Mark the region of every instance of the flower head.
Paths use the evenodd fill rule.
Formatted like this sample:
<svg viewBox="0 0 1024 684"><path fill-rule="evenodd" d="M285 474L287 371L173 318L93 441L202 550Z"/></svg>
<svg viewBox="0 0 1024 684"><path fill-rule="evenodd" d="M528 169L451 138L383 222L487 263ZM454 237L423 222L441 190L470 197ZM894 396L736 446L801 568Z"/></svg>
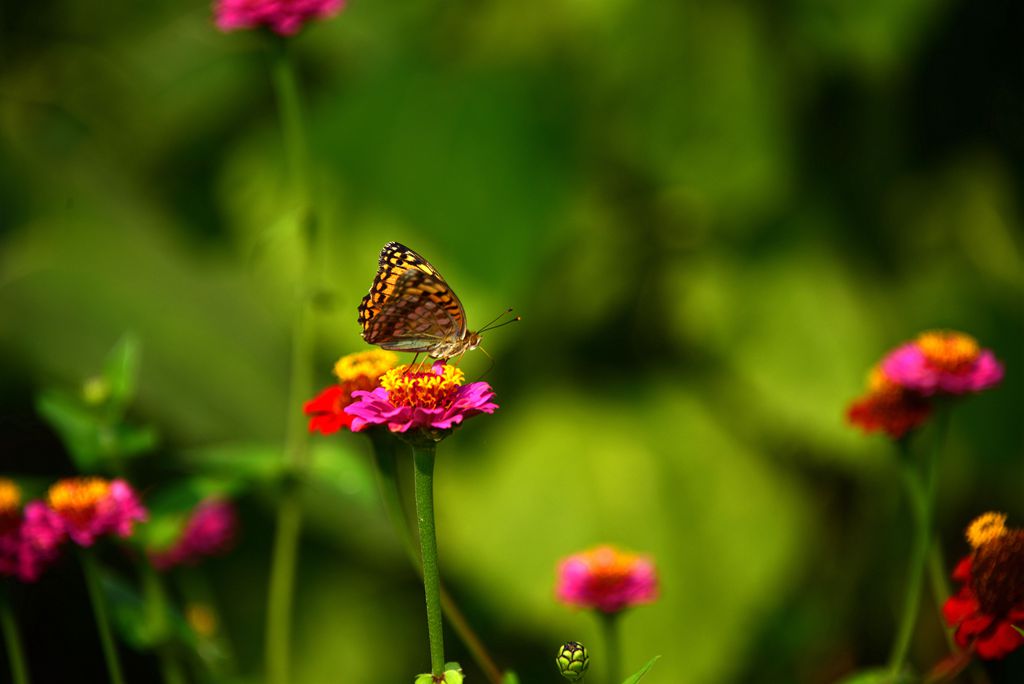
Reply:
<svg viewBox="0 0 1024 684"><path fill-rule="evenodd" d="M346 413L344 409L354 401L352 395L353 391L368 391L377 387L381 376L390 369L394 368L398 357L392 352L381 350L374 350L346 355L338 360L334 367L334 372L340 383L327 388L316 397L305 404L304 411L310 417L309 428L311 432L318 431L326 435L332 434L342 429L350 429L354 418L351 414Z"/></svg>
<svg viewBox="0 0 1024 684"><path fill-rule="evenodd" d="M882 368L886 376L893 382L911 391L928 396L935 394L957 395L978 392L998 384L1002 379L1004 371L1002 365L990 350L982 349L972 337L962 333L951 331L931 331L920 334L916 340L901 346L889 353L882 362Z"/></svg>
<svg viewBox="0 0 1024 684"><path fill-rule="evenodd" d="M37 580L43 571L58 556L60 544L64 541L65 535L63 523L57 514L40 501L28 502L23 511L19 510L20 490L12 481L0 478L0 518L3 522L0 528L0 575L17 577L21 581L29 582Z"/></svg>
<svg viewBox="0 0 1024 684"><path fill-rule="evenodd" d="M381 378L381 386L371 391L353 391L354 401L344 410L353 417L351 429L358 432L369 426L386 425L391 432L404 433L419 429L427 431L437 438L441 436L438 431L452 429L469 417L482 413L493 413L498 407L492 400L494 393L487 382L464 383L464 374L458 368L439 362L426 371L415 370L408 366L402 366L386 372Z"/></svg>
<svg viewBox="0 0 1024 684"><path fill-rule="evenodd" d="M202 558L227 552L233 542L237 527L237 516L233 505L229 502L216 499L209 499L196 506L177 541L167 550L151 553L151 559L155 567L162 570L184 564L195 564Z"/></svg>
<svg viewBox="0 0 1024 684"><path fill-rule="evenodd" d="M345 0L216 0L214 7L216 26L223 31L228 31L266 26L279 35L287 36L297 34L307 21L318 19L325 19L335 15L344 7Z"/></svg>
<svg viewBox="0 0 1024 684"><path fill-rule="evenodd" d="M82 546L91 546L98 537L109 534L125 537L132 535L135 522L145 521L147 514L136 494L127 482L118 478L112 481L94 477L79 477L60 480L49 488L48 504L61 518L68 534L74 542Z"/></svg>
<svg viewBox="0 0 1024 684"><path fill-rule="evenodd" d="M1005 527L1005 514L987 513L974 521L968 528L967 535L974 549L973 553L961 560L952 577L963 584L957 594L946 601L942 611L948 623L956 628L955 637L957 644L963 648L972 648L982 659L1000 659L1024 644L1024 637L1013 626L1024 626L1024 530Z"/></svg>
<svg viewBox="0 0 1024 684"><path fill-rule="evenodd" d="M869 375L868 393L852 403L847 410L847 418L850 423L858 426L868 433L882 431L897 440L927 420L931 412L931 406L926 399L907 390L889 380L879 367L875 367Z"/></svg>
<svg viewBox="0 0 1024 684"><path fill-rule="evenodd" d="M569 604L597 609L607 613L613 613L636 604L651 602L657 598L657 578L653 562L646 557L621 551L611 546L603 545L566 558L558 565L558 584L556 590L559 599Z"/></svg>

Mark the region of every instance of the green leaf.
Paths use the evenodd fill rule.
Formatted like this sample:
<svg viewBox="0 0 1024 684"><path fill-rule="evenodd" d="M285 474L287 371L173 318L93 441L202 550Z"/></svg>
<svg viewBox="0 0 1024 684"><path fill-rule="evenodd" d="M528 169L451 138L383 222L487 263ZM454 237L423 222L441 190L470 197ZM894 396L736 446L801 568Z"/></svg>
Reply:
<svg viewBox="0 0 1024 684"><path fill-rule="evenodd" d="M115 450L118 455L125 457L130 457L148 453L155 448L159 440L157 431L150 426L121 425L116 429L115 434L116 441Z"/></svg>
<svg viewBox="0 0 1024 684"><path fill-rule="evenodd" d="M1024 636L1024 629L1013 624L1013 628L1022 636Z"/></svg>
<svg viewBox="0 0 1024 684"><path fill-rule="evenodd" d="M894 674L888 669L878 668L853 673L842 680L837 684L910 684L914 679L909 673L905 672Z"/></svg>
<svg viewBox="0 0 1024 684"><path fill-rule="evenodd" d="M109 401L114 410L120 413L128 406L135 395L136 390L141 346L137 337L132 334L125 334L115 345L109 353L104 366L103 375L109 386Z"/></svg>
<svg viewBox="0 0 1024 684"><path fill-rule="evenodd" d="M520 681L516 673L510 671L506 671L503 676L502 684L520 684Z"/></svg>
<svg viewBox="0 0 1024 684"><path fill-rule="evenodd" d="M623 681L623 684L637 684L647 673L661 656L658 655L649 660L641 669Z"/></svg>
<svg viewBox="0 0 1024 684"><path fill-rule="evenodd" d="M126 643L139 650L147 650L169 641L175 641L193 648L196 640L194 633L183 616L166 601L154 602L150 591L148 600L134 588L109 571L103 571L101 577L101 586L110 609L114 624Z"/></svg>
<svg viewBox="0 0 1024 684"><path fill-rule="evenodd" d="M36 407L38 412L58 433L78 470L86 472L95 471L101 460L102 452L99 436L98 418L74 400L58 392L46 391L37 396Z"/></svg>

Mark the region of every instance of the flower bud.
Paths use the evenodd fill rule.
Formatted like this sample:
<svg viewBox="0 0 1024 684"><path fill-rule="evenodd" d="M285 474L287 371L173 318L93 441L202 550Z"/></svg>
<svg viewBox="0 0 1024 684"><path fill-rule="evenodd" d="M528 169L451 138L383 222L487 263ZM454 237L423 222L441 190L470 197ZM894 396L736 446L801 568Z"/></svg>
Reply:
<svg viewBox="0 0 1024 684"><path fill-rule="evenodd" d="M582 679L589 665L589 656L585 647L577 642L571 641L564 644L560 649L556 657L556 664L563 677L570 681L578 681Z"/></svg>

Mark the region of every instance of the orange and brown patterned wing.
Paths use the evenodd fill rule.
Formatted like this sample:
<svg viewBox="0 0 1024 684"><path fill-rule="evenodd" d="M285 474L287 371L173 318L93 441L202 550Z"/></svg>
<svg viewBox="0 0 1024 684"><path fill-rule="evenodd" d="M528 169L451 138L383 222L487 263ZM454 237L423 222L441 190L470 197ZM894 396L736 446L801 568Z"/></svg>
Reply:
<svg viewBox="0 0 1024 684"><path fill-rule="evenodd" d="M362 300L358 309L359 315L358 319L363 331L363 337L369 341L367 336L371 322L388 302L395 297L398 281L404 274L413 270L419 271L431 276L446 286L443 276L424 258L416 252L397 242L389 242L383 248L379 257L378 270L369 292ZM450 301L446 305L446 309L459 326L465 328L465 316L461 304L453 294Z"/></svg>
<svg viewBox="0 0 1024 684"><path fill-rule="evenodd" d="M451 311L462 310L458 299L445 282L437 276L412 267L399 277L391 295L376 314L364 324L363 337L366 341L394 351L431 352L463 338L466 332L464 319L453 316Z"/></svg>

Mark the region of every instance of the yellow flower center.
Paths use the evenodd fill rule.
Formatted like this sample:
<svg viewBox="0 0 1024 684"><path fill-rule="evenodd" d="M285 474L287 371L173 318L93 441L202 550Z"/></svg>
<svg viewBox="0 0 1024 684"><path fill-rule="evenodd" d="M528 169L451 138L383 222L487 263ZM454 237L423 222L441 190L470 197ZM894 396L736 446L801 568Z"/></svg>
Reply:
<svg viewBox="0 0 1024 684"><path fill-rule="evenodd" d="M952 372L958 372L966 370L979 357L980 349L975 339L965 334L951 331L930 331L921 334L917 339L916 343L930 365L941 370Z"/></svg>
<svg viewBox="0 0 1024 684"><path fill-rule="evenodd" d="M48 499L49 506L66 518L76 522L86 523L94 514L97 504L109 495L110 485L105 479L90 477L80 477L60 480L49 488Z"/></svg>
<svg viewBox="0 0 1024 684"><path fill-rule="evenodd" d="M392 352L383 350L373 350L346 355L340 358L334 366L334 373L342 383L364 379L369 381L371 386L375 386L379 377L389 370L395 367L398 360L397 355Z"/></svg>
<svg viewBox="0 0 1024 684"><path fill-rule="evenodd" d="M21 493L19 487L12 480L5 478L0 478L0 517L4 517L17 516L19 510L21 499Z"/></svg>
<svg viewBox="0 0 1024 684"><path fill-rule="evenodd" d="M432 369L425 372L412 372L407 364L386 372L380 380L381 386L387 391L389 401L396 406L428 408L437 408L446 404L452 395L464 382L464 372L453 366L445 364L441 366L441 375L434 373Z"/></svg>
<svg viewBox="0 0 1024 684"><path fill-rule="evenodd" d="M1000 513L988 512L975 519L966 530L966 536L972 547L976 549L987 543L1004 535L1007 531L1005 524L1007 516Z"/></svg>

